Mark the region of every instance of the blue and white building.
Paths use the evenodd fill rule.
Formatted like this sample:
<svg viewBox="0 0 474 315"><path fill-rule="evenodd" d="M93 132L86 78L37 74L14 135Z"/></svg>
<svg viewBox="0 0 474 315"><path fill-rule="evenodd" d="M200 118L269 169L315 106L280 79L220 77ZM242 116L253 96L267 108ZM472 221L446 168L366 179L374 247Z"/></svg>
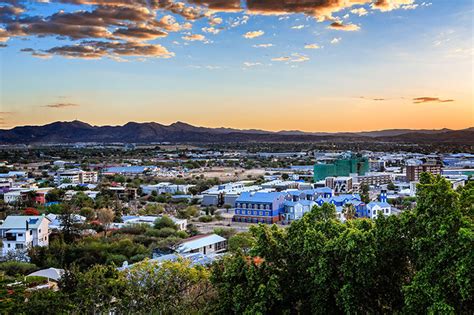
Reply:
<svg viewBox="0 0 474 315"><path fill-rule="evenodd" d="M235 200L235 214L232 220L238 222L261 223L269 223L269 224L278 222L282 220L284 216L284 205L286 193L278 192L256 192L252 193L248 192L244 192Z"/></svg>

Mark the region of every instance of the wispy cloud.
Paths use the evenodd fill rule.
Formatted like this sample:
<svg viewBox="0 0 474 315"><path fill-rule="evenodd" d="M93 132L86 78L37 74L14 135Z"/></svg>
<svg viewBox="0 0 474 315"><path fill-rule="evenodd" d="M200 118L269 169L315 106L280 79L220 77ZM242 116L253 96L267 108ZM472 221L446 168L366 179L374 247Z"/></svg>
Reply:
<svg viewBox="0 0 474 315"><path fill-rule="evenodd" d="M61 109L71 107L76 107L80 106L79 104L71 103L55 103L53 104L43 105L43 107L45 107L55 109Z"/></svg>
<svg viewBox="0 0 474 315"><path fill-rule="evenodd" d="M308 44L303 47L306 49L317 49L321 48L319 45L315 44Z"/></svg>
<svg viewBox="0 0 474 315"><path fill-rule="evenodd" d="M340 22L332 22L328 27L328 28L337 30L348 31L356 31L360 30L360 26L359 26L355 24L344 24Z"/></svg>
<svg viewBox="0 0 474 315"><path fill-rule="evenodd" d="M275 46L273 45L275 44L268 43L266 44L261 44L253 45L253 47L258 48L267 48Z"/></svg>
<svg viewBox="0 0 474 315"><path fill-rule="evenodd" d="M437 97L428 97L424 96L426 97L421 97L413 98L413 103L417 104L422 103L434 102L439 103L444 103L453 102L456 100L452 99L441 99Z"/></svg>
<svg viewBox="0 0 474 315"><path fill-rule="evenodd" d="M244 34L243 37L249 39L251 39L259 37L263 35L264 35L265 32L261 30L257 30L259 31L250 31Z"/></svg>

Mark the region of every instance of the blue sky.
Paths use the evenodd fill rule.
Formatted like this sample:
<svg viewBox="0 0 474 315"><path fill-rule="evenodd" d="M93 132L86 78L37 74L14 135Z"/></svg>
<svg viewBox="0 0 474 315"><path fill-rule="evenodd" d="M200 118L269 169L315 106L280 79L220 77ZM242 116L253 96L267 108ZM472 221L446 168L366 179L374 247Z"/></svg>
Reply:
<svg viewBox="0 0 474 315"><path fill-rule="evenodd" d="M131 121L155 121L167 124L180 120L191 124L215 127L258 128L274 130L291 129L318 131L348 131L393 128L465 128L473 126L472 31L473 1L382 1L360 0L361 5L348 6L341 0L338 7L324 7L325 0L303 9L287 6L251 8L252 2L242 2L240 11L230 12L216 1L206 0L187 2L183 6L200 12L201 18L190 18L186 12L175 13L166 8L145 6L138 0L115 0L114 6L99 6L95 0L74 0L86 4L72 5L60 0L52 3L21 2L15 6L0 0L0 8L19 8L19 13L1 16L4 48L0 48L1 83L0 92L2 129L25 124L42 124L57 120L81 120L94 124L121 124ZM98 22L98 13L92 19L76 21L83 11L92 12L99 9L114 10L140 12L147 11L150 16L140 21L114 18L114 24ZM118 28L146 32L166 31L167 35L159 38L117 37L115 32ZM150 24L172 15L178 25L167 19L165 27ZM93 59L76 51L83 46L94 51ZM72 13L58 22L50 16L59 12ZM74 27L71 37L64 25ZM104 45L111 42L120 44L119 48ZM90 25L104 25L91 31ZM153 45L151 52L140 49Z"/></svg>

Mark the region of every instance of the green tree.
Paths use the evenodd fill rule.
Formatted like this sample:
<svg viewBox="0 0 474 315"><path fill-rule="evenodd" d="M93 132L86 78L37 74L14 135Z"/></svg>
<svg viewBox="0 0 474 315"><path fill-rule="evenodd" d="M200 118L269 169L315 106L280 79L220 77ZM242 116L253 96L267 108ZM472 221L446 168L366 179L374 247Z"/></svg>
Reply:
<svg viewBox="0 0 474 315"><path fill-rule="evenodd" d="M171 218L167 216L163 216L160 218L156 219L155 223L154 224L154 228L157 229L170 228L176 230L177 230L177 226Z"/></svg>

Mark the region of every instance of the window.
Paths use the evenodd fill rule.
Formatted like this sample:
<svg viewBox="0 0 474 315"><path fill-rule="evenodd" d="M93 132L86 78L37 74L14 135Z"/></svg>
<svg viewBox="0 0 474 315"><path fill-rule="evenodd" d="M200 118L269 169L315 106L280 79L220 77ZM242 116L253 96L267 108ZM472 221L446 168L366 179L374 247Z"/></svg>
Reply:
<svg viewBox="0 0 474 315"><path fill-rule="evenodd" d="M30 235L34 234L33 233L32 229L31 231L30 229Z"/></svg>
<svg viewBox="0 0 474 315"><path fill-rule="evenodd" d="M19 233L18 232L17 237L23 237L23 233Z"/></svg>
<svg viewBox="0 0 474 315"><path fill-rule="evenodd" d="M24 248L23 244L16 244L16 249L23 249Z"/></svg>

